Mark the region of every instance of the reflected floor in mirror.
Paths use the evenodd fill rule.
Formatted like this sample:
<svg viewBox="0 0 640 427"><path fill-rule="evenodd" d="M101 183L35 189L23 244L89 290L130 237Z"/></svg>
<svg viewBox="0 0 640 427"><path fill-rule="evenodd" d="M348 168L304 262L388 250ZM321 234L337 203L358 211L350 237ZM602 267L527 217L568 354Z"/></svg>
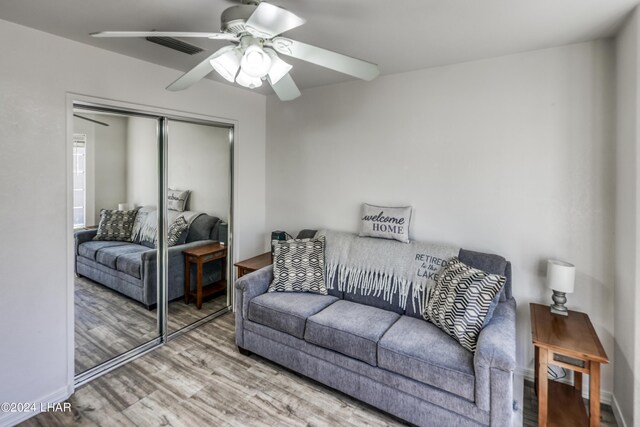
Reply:
<svg viewBox="0 0 640 427"><path fill-rule="evenodd" d="M75 373L79 374L122 353L145 343L157 337L157 310L148 310L141 304L86 278L75 278ZM201 310L197 310L194 303L187 306L182 299L171 302L169 306L169 331L173 332L202 318L226 308L226 295L222 294L204 302Z"/></svg>

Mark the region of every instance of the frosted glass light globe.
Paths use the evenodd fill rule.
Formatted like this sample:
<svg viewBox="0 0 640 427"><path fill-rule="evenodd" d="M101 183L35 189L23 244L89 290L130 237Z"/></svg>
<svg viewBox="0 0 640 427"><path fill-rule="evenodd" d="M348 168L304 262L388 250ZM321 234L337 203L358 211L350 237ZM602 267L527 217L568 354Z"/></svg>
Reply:
<svg viewBox="0 0 640 427"><path fill-rule="evenodd" d="M244 73L251 77L258 78L264 77L270 70L272 63L271 57L258 45L249 45L246 49L241 61L241 68Z"/></svg>

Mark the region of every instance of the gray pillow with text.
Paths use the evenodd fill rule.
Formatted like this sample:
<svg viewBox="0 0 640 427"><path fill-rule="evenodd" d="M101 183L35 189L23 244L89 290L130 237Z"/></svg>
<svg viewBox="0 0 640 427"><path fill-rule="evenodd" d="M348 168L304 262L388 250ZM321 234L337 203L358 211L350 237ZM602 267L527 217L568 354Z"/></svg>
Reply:
<svg viewBox="0 0 640 427"><path fill-rule="evenodd" d="M412 207L385 207L366 204L362 205L361 228L359 236L364 237L370 237L392 239L405 243L409 243L409 229Z"/></svg>

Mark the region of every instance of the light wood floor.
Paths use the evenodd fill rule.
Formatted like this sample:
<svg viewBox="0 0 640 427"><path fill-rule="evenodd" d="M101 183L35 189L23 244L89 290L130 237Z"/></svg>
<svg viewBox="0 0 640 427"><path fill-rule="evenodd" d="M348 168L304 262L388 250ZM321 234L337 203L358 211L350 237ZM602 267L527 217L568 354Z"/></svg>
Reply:
<svg viewBox="0 0 640 427"><path fill-rule="evenodd" d="M70 399L72 411L68 413L44 413L25 422L22 426L190 426L403 426L401 421L347 396L256 356L246 357L239 354L235 348L233 315L229 313L179 337L166 345L78 389ZM526 426L537 425L537 404L531 383L525 382L524 417ZM611 411L605 408L603 412L603 427L616 426Z"/></svg>
<svg viewBox="0 0 640 427"><path fill-rule="evenodd" d="M87 278L75 278L75 372L78 374L118 355L145 343L157 337L157 310L148 310L141 304ZM187 305L181 299L169 303L169 332L178 330L226 307L226 295L221 295L203 303L202 310L197 310L194 303Z"/></svg>

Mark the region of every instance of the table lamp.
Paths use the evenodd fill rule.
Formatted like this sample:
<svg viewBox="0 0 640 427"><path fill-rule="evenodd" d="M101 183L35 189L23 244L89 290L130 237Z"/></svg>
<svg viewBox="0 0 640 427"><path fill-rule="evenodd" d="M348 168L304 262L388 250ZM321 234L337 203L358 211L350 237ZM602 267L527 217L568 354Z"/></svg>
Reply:
<svg viewBox="0 0 640 427"><path fill-rule="evenodd" d="M552 299L554 303L550 307L551 313L568 316L568 309L563 305L567 302L566 293L571 293L574 291L575 275L575 265L559 260L549 259L547 265L547 287L553 291Z"/></svg>

